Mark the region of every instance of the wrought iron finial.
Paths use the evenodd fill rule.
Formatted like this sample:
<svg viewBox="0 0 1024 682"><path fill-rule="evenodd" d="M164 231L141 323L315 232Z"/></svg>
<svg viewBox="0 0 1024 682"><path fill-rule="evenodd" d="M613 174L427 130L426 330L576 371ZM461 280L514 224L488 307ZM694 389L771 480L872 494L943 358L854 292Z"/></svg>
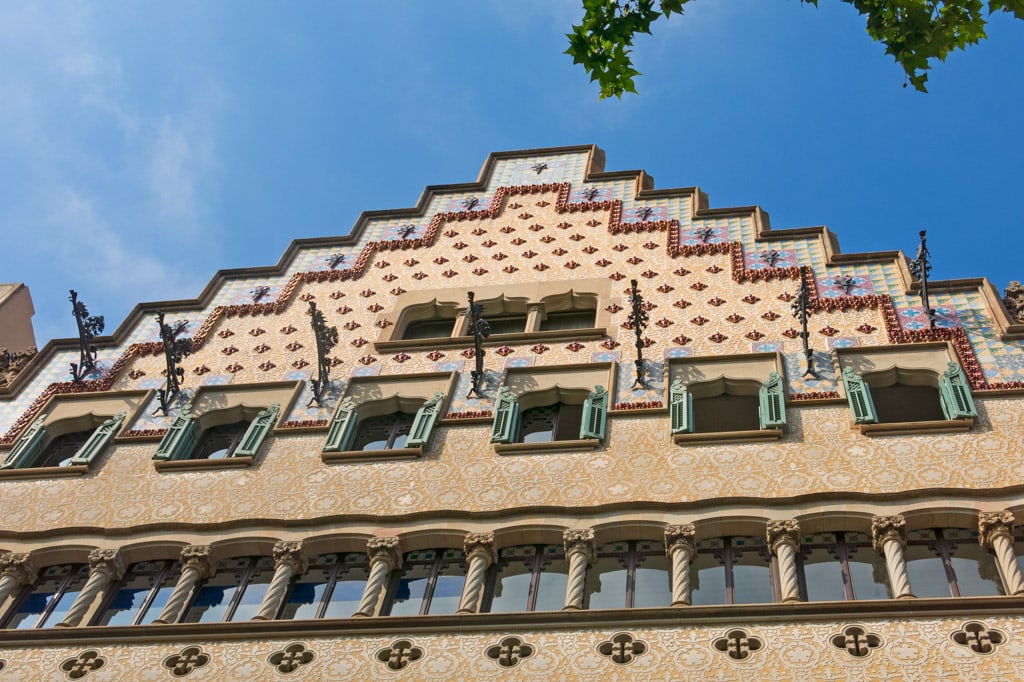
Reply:
<svg viewBox="0 0 1024 682"><path fill-rule="evenodd" d="M330 390L330 361L328 354L338 343L338 331L336 326L328 327L322 312L317 309L315 301L310 300L308 313L311 319L311 326L315 337L318 365L318 373L316 378L310 378L310 384L312 395L307 407L315 404L319 407L323 407L323 400Z"/></svg>
<svg viewBox="0 0 1024 682"><path fill-rule="evenodd" d="M474 348L475 369L471 371L471 387L466 398L474 396L481 398L485 397L481 391L481 384L484 378L484 363L485 351L483 347L483 342L490 334L490 327L488 322L482 318L483 308L482 304L475 303L474 292L470 291L468 295L468 313L470 317L470 330L473 336Z"/></svg>
<svg viewBox="0 0 1024 682"><path fill-rule="evenodd" d="M770 267L775 267L778 262L782 257L781 253L774 249L769 249L759 254L759 259Z"/></svg>
<svg viewBox="0 0 1024 682"><path fill-rule="evenodd" d="M643 297L638 290L638 281L634 279L631 282L630 302L631 310L627 318L627 323L632 326L636 337L635 344L637 353L636 366L636 377L632 387L648 388L644 379L645 373L645 363L642 353L644 345L643 335L649 320L648 312L644 307Z"/></svg>
<svg viewBox="0 0 1024 682"><path fill-rule="evenodd" d="M813 361L813 351L809 344L809 332L808 327L810 315L810 293L806 276L802 268L800 284L795 298L792 304L793 315L800 320L802 329L800 335L806 360L807 368L802 376L808 376L816 377Z"/></svg>
<svg viewBox="0 0 1024 682"><path fill-rule="evenodd" d="M180 392L181 388L180 384L184 377L184 369L177 364L192 352L192 340L188 338L179 338L186 330L189 323L183 320L178 320L171 324L165 323L165 313L161 311L156 314L157 321L160 329L160 338L163 345L166 365L166 383L164 388L158 389L159 410L166 416L171 405Z"/></svg>
<svg viewBox="0 0 1024 682"><path fill-rule="evenodd" d="M329 265L332 270L336 269L341 265L345 264L346 258L346 254L340 253L335 253L328 256L324 259Z"/></svg>
<svg viewBox="0 0 1024 682"><path fill-rule="evenodd" d="M714 235L714 228L707 226L703 226L694 230L694 234L700 239L702 243L709 243L710 238Z"/></svg>
<svg viewBox="0 0 1024 682"><path fill-rule="evenodd" d="M81 383L85 376L96 369L96 361L97 349L91 344L94 338L104 331L104 316L90 316L86 304L79 300L76 290L70 290L70 299L76 321L80 345L80 361L76 363L70 363L72 378L75 383Z"/></svg>
<svg viewBox="0 0 1024 682"><path fill-rule="evenodd" d="M923 308L928 319L930 329L934 331L936 324L936 312L930 305L928 286L928 277L933 267L929 261L930 255L926 243L926 230L921 230L919 234L920 238L920 244L915 258L910 265L910 272L920 281L920 296Z"/></svg>
<svg viewBox="0 0 1024 682"><path fill-rule="evenodd" d="M845 295L851 295L853 290L857 285L857 283L853 276L849 275L838 275L833 278L832 283L833 286L843 291Z"/></svg>

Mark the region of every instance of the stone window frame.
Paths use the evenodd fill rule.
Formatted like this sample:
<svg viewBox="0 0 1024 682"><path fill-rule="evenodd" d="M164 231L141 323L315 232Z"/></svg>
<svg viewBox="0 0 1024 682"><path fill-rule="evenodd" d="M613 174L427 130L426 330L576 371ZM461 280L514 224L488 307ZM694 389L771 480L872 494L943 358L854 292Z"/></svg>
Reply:
<svg viewBox="0 0 1024 682"><path fill-rule="evenodd" d="M89 472L125 428L148 403L152 391L120 391L111 392L55 395L48 401L37 418L25 429L6 454L0 467L0 479L46 478L80 476ZM54 439L63 435L89 430L93 432L79 448L68 466L35 466L35 463Z"/></svg>
<svg viewBox="0 0 1024 682"><path fill-rule="evenodd" d="M869 531L860 531L848 530L827 530L804 534L795 555L801 601L810 602L808 595L808 581L805 571L805 561L810 552L816 549L824 549L832 555L832 563L838 564L845 601L882 601L857 597L857 585L850 568L851 559L857 551L872 555L881 561L884 581L889 593L887 599L893 599L891 587L888 582L888 575L884 573L884 558L874 550ZM813 535L831 534L835 536L835 542L820 542L808 541ZM861 535L864 539L850 540L848 535Z"/></svg>
<svg viewBox="0 0 1024 682"><path fill-rule="evenodd" d="M666 369L666 377L670 422L670 432L674 443L678 445L703 444L725 442L755 442L776 441L783 437L786 425L786 372L781 354L777 352L706 356L669 359ZM714 397L722 394L743 395L757 395L759 404L758 415L760 429L712 432L694 432L693 398Z"/></svg>
<svg viewBox="0 0 1024 682"><path fill-rule="evenodd" d="M133 617L130 626L141 625L148 621L152 621L159 613L159 609L153 611L153 602L159 591L166 588L173 590L181 572L182 566L180 560L155 558L136 561L128 565L122 577L108 587L89 624L93 626L103 626L114 627L101 622L113 605L121 589L137 574L132 572L141 564L150 564L163 563L162 567L150 573L154 578L145 598Z"/></svg>
<svg viewBox="0 0 1024 682"><path fill-rule="evenodd" d="M542 576L550 562L560 560L566 562L566 570L564 574L568 580L568 560L562 543L520 543L501 547L496 549L497 558L488 575L481 612L496 613L516 613L537 611L537 602ZM492 611L494 595L504 567L517 562L526 564L531 578L526 601L522 609L496 612ZM555 611L563 607L565 594L563 590L556 600L558 607L548 611ZM533 552L524 557L523 551L515 552L529 547Z"/></svg>
<svg viewBox="0 0 1024 682"><path fill-rule="evenodd" d="M468 558L462 548L441 546L408 551L402 555L401 567L392 570L380 616L391 616L395 598L403 577L410 567L418 565L427 565L427 561L418 561L409 557L419 553L428 552L433 552L424 592L420 600L418 615L429 615L436 589L437 583L442 571L453 565L460 565L462 569L463 587L468 573Z"/></svg>
<svg viewBox="0 0 1024 682"><path fill-rule="evenodd" d="M404 375L380 375L351 378L332 416L321 454L324 463L417 459L421 457L437 422L444 416L446 407L454 393L458 375L454 372L426 372ZM366 418L391 414L398 411L416 412L406 447L381 450L351 450L352 442L356 436L361 421Z"/></svg>
<svg viewBox="0 0 1024 682"><path fill-rule="evenodd" d="M515 367L507 369L496 397L490 439L497 453L503 455L556 451L581 451L598 449L608 438L608 415L617 377L617 362L609 362L546 366ZM516 440L519 436L519 415L522 410L568 401L584 404L581 422L581 435L580 439L523 443Z"/></svg>
<svg viewBox="0 0 1024 682"><path fill-rule="evenodd" d="M47 571L55 567L71 567L67 574L63 578L54 593L54 597L49 600L43 610L36 619L33 625L16 629L23 630L31 629L35 630L53 628L57 623L50 620L57 607L68 596L70 587L77 579L79 591L85 585L89 576L89 565L87 561L65 561L46 565L40 569L34 581L23 586L15 598L11 600L6 609L0 616L0 625L4 629L10 629L9 623L17 614L24 603L35 591L38 585L48 580ZM74 599L66 605L70 606ZM77 592L71 593L77 596Z"/></svg>
<svg viewBox="0 0 1024 682"><path fill-rule="evenodd" d="M300 394L303 381L278 381L255 384L219 385L202 386L198 389L190 402L183 406L162 438L153 457L157 471L210 470L243 468L252 466L265 440L280 424ZM219 459L189 459L204 430L219 425L232 423L244 420L249 422L246 432L231 456Z"/></svg>
<svg viewBox="0 0 1024 682"><path fill-rule="evenodd" d="M246 622L233 620L241 603L246 591L253 585L264 585L269 588L270 580L264 582L255 582L254 578L264 573L268 573L273 576L275 566L273 556L265 554L243 554L235 556L225 556L218 560L214 566L213 575L197 584L193 592L184 606L176 622L184 624ZM239 569L240 577L236 580L235 591L229 600L222 619L214 621L193 621L187 619L196 604L196 600L211 580L224 573L233 570L223 565L227 562L248 560L247 565Z"/></svg>
<svg viewBox="0 0 1024 682"><path fill-rule="evenodd" d="M967 378L952 348L946 342L931 342L910 345L835 349L835 359L841 384L850 409L854 428L866 436L900 435L926 433L954 433L971 431L978 414ZM902 383L929 386L937 391L940 406L946 418L942 420L879 422L871 395L872 381L876 382L876 389Z"/></svg>
<svg viewBox="0 0 1024 682"><path fill-rule="evenodd" d="M614 293L611 281L605 278L537 282L526 282L509 285L466 286L440 290L423 290L403 293L397 298L393 308L378 315L375 326L382 330L372 346L378 352L420 351L426 349L463 347L472 344L467 312L469 291L474 293L476 302L484 306L484 318L510 313L526 314L524 332L493 334L484 343L490 345L602 339L613 329L612 314L605 308L614 303L620 303L621 296ZM541 331L540 326L548 313L576 309L595 310L594 328ZM450 314L452 321L452 336L422 339L403 339L402 335L410 322L441 318L447 319Z"/></svg>

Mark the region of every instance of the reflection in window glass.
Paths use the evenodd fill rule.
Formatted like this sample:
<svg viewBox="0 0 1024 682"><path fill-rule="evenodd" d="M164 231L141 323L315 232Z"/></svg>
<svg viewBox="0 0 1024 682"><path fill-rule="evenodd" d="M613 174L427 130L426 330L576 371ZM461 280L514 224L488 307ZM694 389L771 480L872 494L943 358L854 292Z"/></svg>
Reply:
<svg viewBox="0 0 1024 682"><path fill-rule="evenodd" d="M86 443L93 433L93 429L64 434L53 439L40 454L36 461L29 466L37 467L62 467L69 466L72 460L82 446Z"/></svg>
<svg viewBox="0 0 1024 682"><path fill-rule="evenodd" d="M353 449L365 451L396 449L404 448L414 420L415 415L403 412L396 412L390 414L371 417L361 421L354 442Z"/></svg>
<svg viewBox="0 0 1024 682"><path fill-rule="evenodd" d="M545 319L541 321L540 328L541 331L553 331L577 329L592 329L595 325L595 319L596 311L592 309L590 310L574 310L548 313Z"/></svg>
<svg viewBox="0 0 1024 682"><path fill-rule="evenodd" d="M691 566L691 598L693 604L765 603L774 601L771 578L770 558L764 540L751 537L727 537L704 540L697 544L697 554Z"/></svg>
<svg viewBox="0 0 1024 682"><path fill-rule="evenodd" d="M166 560L162 561L139 562L130 566L94 624L114 626L139 624L156 618L164 607L175 586L181 567L180 562Z"/></svg>
<svg viewBox="0 0 1024 682"><path fill-rule="evenodd" d="M296 579L286 600L280 618L284 619L349 618L358 608L369 572L368 558L364 552L341 554L321 554L311 561L307 572Z"/></svg>
<svg viewBox="0 0 1024 682"><path fill-rule="evenodd" d="M912 592L919 597L944 597L1000 595L1004 592L992 554L979 546L976 531L953 528L916 530L908 532L908 542L904 553Z"/></svg>
<svg viewBox="0 0 1024 682"><path fill-rule="evenodd" d="M395 573L390 592L389 607L384 610L391 615L424 615L430 613L454 613L457 609L465 578L465 554L459 549L426 550L407 553L404 558L403 569Z"/></svg>
<svg viewBox="0 0 1024 682"><path fill-rule="evenodd" d="M35 585L27 588L22 597L8 613L3 627L11 629L25 629L51 627L62 621L67 612L87 580L89 571L88 566L83 564L62 564L48 567L42 571Z"/></svg>
<svg viewBox="0 0 1024 682"><path fill-rule="evenodd" d="M658 542L628 541L599 546L595 563L588 568L585 592L584 607L590 609L668 606L671 602L670 569L663 544Z"/></svg>
<svg viewBox="0 0 1024 682"><path fill-rule="evenodd" d="M851 532L811 534L803 537L798 555L798 574L806 601L870 600L890 598L884 558L873 550L869 536L863 533Z"/></svg>
<svg viewBox="0 0 1024 682"><path fill-rule="evenodd" d="M217 425L203 431L189 459L223 459L231 456L241 440L249 425L248 420L241 420L233 423Z"/></svg>
<svg viewBox="0 0 1024 682"><path fill-rule="evenodd" d="M196 592L192 602L181 622L215 622L250 619L257 612L273 573L274 563L271 557L239 557L218 562L216 574L204 583Z"/></svg>
<svg viewBox="0 0 1024 682"><path fill-rule="evenodd" d="M485 599L484 604L490 604L482 610L493 612L509 612L543 610L560 610L564 605L565 591L567 584L568 566L562 545L524 545L500 549L493 574L489 600Z"/></svg>

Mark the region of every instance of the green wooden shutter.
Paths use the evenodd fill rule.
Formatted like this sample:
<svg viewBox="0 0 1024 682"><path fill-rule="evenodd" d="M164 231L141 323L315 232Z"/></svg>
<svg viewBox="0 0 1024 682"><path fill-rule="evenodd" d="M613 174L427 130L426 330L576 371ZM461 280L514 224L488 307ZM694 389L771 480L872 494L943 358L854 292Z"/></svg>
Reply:
<svg viewBox="0 0 1024 682"><path fill-rule="evenodd" d="M672 435L692 432L694 427L692 397L681 380L677 379L670 386L670 417L671 431Z"/></svg>
<svg viewBox="0 0 1024 682"><path fill-rule="evenodd" d="M354 402L350 396L341 402L330 426L324 451L345 451L351 448L356 432L358 416Z"/></svg>
<svg viewBox="0 0 1024 682"><path fill-rule="evenodd" d="M947 369L939 379L940 397L943 411L947 419L970 418L977 418L977 412L969 386L961 367L957 363L950 362Z"/></svg>
<svg viewBox="0 0 1024 682"><path fill-rule="evenodd" d="M161 441L156 453L152 459L167 460L173 460L186 459L194 447L198 437L198 430L196 421L191 417L191 406L185 406L173 422Z"/></svg>
<svg viewBox="0 0 1024 682"><path fill-rule="evenodd" d="M423 447L429 438L444 401L445 394L441 392L436 392L433 397L422 405L415 415L406 443L406 447Z"/></svg>
<svg viewBox="0 0 1024 682"><path fill-rule="evenodd" d="M582 415L580 434L581 439L593 438L603 440L606 436L608 404L609 398L607 390L601 386L595 386L594 390L589 394L584 404Z"/></svg>
<svg viewBox="0 0 1024 682"><path fill-rule="evenodd" d="M264 440L273 427L279 413L280 405L275 403L260 412L249 425L239 444L235 449L231 456L247 456L254 457L257 453Z"/></svg>
<svg viewBox="0 0 1024 682"><path fill-rule="evenodd" d="M46 418L45 414L37 418L26 430L16 442L13 448L9 453L0 467L4 469L30 467L41 452L45 443L46 431L44 423Z"/></svg>
<svg viewBox="0 0 1024 682"><path fill-rule="evenodd" d="M104 449L112 438L119 430L126 417L126 412L122 411L115 416L103 422L100 426L96 428L87 440L78 450L70 462L71 465L89 465Z"/></svg>
<svg viewBox="0 0 1024 682"><path fill-rule="evenodd" d="M761 429L774 428L781 428L786 424L785 401L782 378L778 372L772 372L767 380L761 387L759 391L759 416Z"/></svg>
<svg viewBox="0 0 1024 682"><path fill-rule="evenodd" d="M506 386L500 389L495 405L491 442L498 443L512 443L518 438L519 424L519 407L516 397L512 395L510 388Z"/></svg>
<svg viewBox="0 0 1024 682"><path fill-rule="evenodd" d="M848 401L855 423L877 423L877 415L871 397L869 386L860 375L854 372L852 368L848 367L843 370L842 376L846 391Z"/></svg>

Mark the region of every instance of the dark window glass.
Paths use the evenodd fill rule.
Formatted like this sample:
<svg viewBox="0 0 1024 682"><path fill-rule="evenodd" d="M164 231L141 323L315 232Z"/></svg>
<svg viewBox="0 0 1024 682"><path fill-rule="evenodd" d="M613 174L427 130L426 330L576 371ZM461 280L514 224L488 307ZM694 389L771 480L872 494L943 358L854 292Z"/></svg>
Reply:
<svg viewBox="0 0 1024 682"><path fill-rule="evenodd" d="M544 442L579 439L582 417L583 405L560 404L531 408L521 412L520 441L526 443Z"/></svg>
<svg viewBox="0 0 1024 682"><path fill-rule="evenodd" d="M588 567L584 605L589 609L667 606L671 604L670 567L663 543L640 541L631 541L607 544L598 548L595 563Z"/></svg>
<svg viewBox="0 0 1024 682"><path fill-rule="evenodd" d="M548 313L545 319L541 322L540 331L550 331L580 329L589 329L595 327L596 311L592 310L577 310Z"/></svg>
<svg viewBox="0 0 1024 682"><path fill-rule="evenodd" d="M155 619L162 610L174 588L181 569L180 562L166 561L139 562L130 566L121 580L111 594L103 610L93 624L114 626L139 624Z"/></svg>
<svg viewBox="0 0 1024 682"><path fill-rule="evenodd" d="M697 545L697 554L691 569L691 596L693 605L747 603L764 603L774 601L772 584L770 555L763 539L751 537L724 537L701 541Z"/></svg>
<svg viewBox="0 0 1024 682"><path fill-rule="evenodd" d="M759 429L759 402L757 396L740 396L725 394L713 397L693 398L694 433L716 433Z"/></svg>
<svg viewBox="0 0 1024 682"><path fill-rule="evenodd" d="M438 338L447 338L451 336L454 326L454 320L450 319L431 319L411 322L406 328L402 336L403 339L408 340Z"/></svg>
<svg viewBox="0 0 1024 682"><path fill-rule="evenodd" d="M360 422L352 450L375 450L398 449L405 447L406 443L415 415L403 412L395 413L368 418Z"/></svg>
<svg viewBox="0 0 1024 682"><path fill-rule="evenodd" d="M269 557L239 557L218 562L216 574L197 589L191 604L181 622L213 622L249 620L257 613L274 571L274 560Z"/></svg>
<svg viewBox="0 0 1024 682"><path fill-rule="evenodd" d="M908 542L904 553L912 592L918 597L983 596L1005 594L991 553L979 546L977 532L963 529L944 528L908 531Z"/></svg>
<svg viewBox="0 0 1024 682"><path fill-rule="evenodd" d="M515 316L491 317L485 317L490 329L491 335L498 334L523 333L526 327L527 315L513 315Z"/></svg>
<svg viewBox="0 0 1024 682"><path fill-rule="evenodd" d="M413 551L405 555L402 570L395 572L384 612L393 615L425 615L429 613L454 613L457 609L465 578L465 554L459 549Z"/></svg>
<svg viewBox="0 0 1024 682"><path fill-rule="evenodd" d="M72 459L93 433L92 429L64 434L56 437L46 446L34 462L28 465L34 467L60 467L69 466Z"/></svg>
<svg viewBox="0 0 1024 682"><path fill-rule="evenodd" d="M89 568L83 564L63 564L48 567L42 571L34 586L26 587L17 603L9 610L3 627L10 629L25 629L51 627L62 621L88 578Z"/></svg>
<svg viewBox="0 0 1024 682"><path fill-rule="evenodd" d="M190 459L223 459L231 456L241 440L249 425L248 421L243 420L229 424L217 425L203 431L194 449Z"/></svg>
<svg viewBox="0 0 1024 682"><path fill-rule="evenodd" d="M349 618L358 608L369 572L368 559L366 553L348 553L344 554L324 554L317 557L311 562L307 571L295 581L285 602L280 619Z"/></svg>
<svg viewBox="0 0 1024 682"><path fill-rule="evenodd" d="M804 536L798 555L798 572L804 597L808 601L822 601L886 599L891 597L888 582L884 558L873 549L869 536L863 533L848 532L844 533L824 533Z"/></svg>
<svg viewBox="0 0 1024 682"><path fill-rule="evenodd" d="M505 612L559 610L563 607L568 578L568 565L562 545L525 545L501 549L491 577L489 597L484 599L484 611Z"/></svg>
<svg viewBox="0 0 1024 682"><path fill-rule="evenodd" d="M870 387L872 400L879 423L895 423L919 421L944 420L938 390L929 386L911 386L899 384L883 388Z"/></svg>

